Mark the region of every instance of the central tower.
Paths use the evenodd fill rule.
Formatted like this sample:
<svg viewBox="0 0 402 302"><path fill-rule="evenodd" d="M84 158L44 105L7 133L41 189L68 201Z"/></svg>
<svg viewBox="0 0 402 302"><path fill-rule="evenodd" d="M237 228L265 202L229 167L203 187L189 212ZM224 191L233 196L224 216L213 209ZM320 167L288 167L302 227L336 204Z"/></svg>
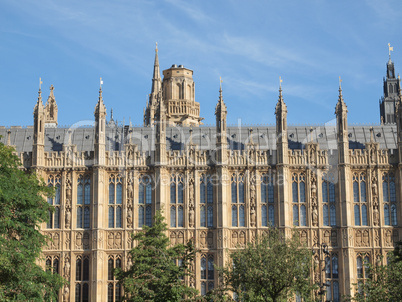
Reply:
<svg viewBox="0 0 402 302"><path fill-rule="evenodd" d="M163 101L166 107L167 121L169 125L198 126L200 125L203 118L200 118L200 104L195 101L195 85L193 79L193 71L184 67L183 65L172 65L172 67L163 71L163 80L162 84L163 94Z"/></svg>
<svg viewBox="0 0 402 302"><path fill-rule="evenodd" d="M178 66L174 64L172 67L163 71L163 79L162 84L160 79L159 68L158 50L156 47L152 88L152 89L147 106L144 110L144 126L150 126L154 125L158 118L156 109L161 101L164 103L166 111L166 123L170 126L180 125L185 126L197 126L201 125L200 108L200 104L195 101L195 85L193 79L193 71L181 65Z"/></svg>

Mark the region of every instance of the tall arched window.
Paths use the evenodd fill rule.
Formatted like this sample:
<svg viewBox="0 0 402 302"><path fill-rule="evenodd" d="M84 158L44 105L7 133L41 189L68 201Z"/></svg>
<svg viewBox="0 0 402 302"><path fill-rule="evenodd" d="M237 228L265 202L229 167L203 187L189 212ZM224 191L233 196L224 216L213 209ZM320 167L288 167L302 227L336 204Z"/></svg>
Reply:
<svg viewBox="0 0 402 302"><path fill-rule="evenodd" d="M174 228L179 227L184 227L184 210L183 206L184 202L184 176L180 174L180 175L171 175L170 194L170 227Z"/></svg>
<svg viewBox="0 0 402 302"><path fill-rule="evenodd" d="M91 180L89 175L80 175L77 182L77 228L90 228L90 215L91 193Z"/></svg>
<svg viewBox="0 0 402 302"><path fill-rule="evenodd" d="M120 284L119 286L118 281L114 275L114 270L117 268L121 268L122 266L121 256L119 255L117 256L109 256L108 261L108 302L120 302L122 294Z"/></svg>
<svg viewBox="0 0 402 302"><path fill-rule="evenodd" d="M231 178L231 184L232 206L232 227L245 227L245 202L244 179L244 174L233 174Z"/></svg>
<svg viewBox="0 0 402 302"><path fill-rule="evenodd" d="M299 173L293 173L292 178L292 185L293 207L293 226L306 226L307 224L306 202L305 183L305 174L303 173L297 174Z"/></svg>
<svg viewBox="0 0 402 302"><path fill-rule="evenodd" d="M214 202L213 204L214 199L213 188L212 180L210 175L206 175L202 174L200 178L200 227L213 227L213 210Z"/></svg>
<svg viewBox="0 0 402 302"><path fill-rule="evenodd" d="M138 226L141 228L144 224L148 226L152 226L152 183L150 175L142 175L139 180L138 211Z"/></svg>
<svg viewBox="0 0 402 302"><path fill-rule="evenodd" d="M274 190L273 177L267 174L263 174L261 178L261 226L274 226L275 222L275 218L274 212L275 214L274 197Z"/></svg>
<svg viewBox="0 0 402 302"><path fill-rule="evenodd" d="M90 265L89 256L77 256L76 263L76 268L75 291L75 301L78 302L88 302L90 298L89 289L90 278L89 277Z"/></svg>
<svg viewBox="0 0 402 302"><path fill-rule="evenodd" d="M336 218L335 195L335 189L334 178L332 174L325 173L322 178L322 189L323 211L323 226L336 226Z"/></svg>
<svg viewBox="0 0 402 302"><path fill-rule="evenodd" d="M384 225L390 225L397 226L397 213L396 200L396 196L395 177L393 173L384 173L382 179L383 202L384 204Z"/></svg>
<svg viewBox="0 0 402 302"><path fill-rule="evenodd" d="M48 186L52 188L55 188L55 195L53 196L49 196L47 199L48 203L54 207L54 211L53 212L49 210L49 220L47 223L47 228L60 228L60 194L61 188L60 179L60 175L50 175L48 178Z"/></svg>
<svg viewBox="0 0 402 302"><path fill-rule="evenodd" d="M214 279L215 275L214 270L214 256L210 254L208 255L202 255L201 258L201 271L200 269L201 275L201 283L202 295L206 295L206 293L214 288Z"/></svg>
<svg viewBox="0 0 402 302"><path fill-rule="evenodd" d="M122 197L123 193L121 176L117 175L110 175L109 180L109 210L108 214L109 218L109 228L122 228Z"/></svg>
<svg viewBox="0 0 402 302"><path fill-rule="evenodd" d="M361 226L359 225L368 226L367 214L366 193L366 185L365 174L363 173L357 174L359 173L354 173L353 178L353 188L354 204L354 208L355 226Z"/></svg>

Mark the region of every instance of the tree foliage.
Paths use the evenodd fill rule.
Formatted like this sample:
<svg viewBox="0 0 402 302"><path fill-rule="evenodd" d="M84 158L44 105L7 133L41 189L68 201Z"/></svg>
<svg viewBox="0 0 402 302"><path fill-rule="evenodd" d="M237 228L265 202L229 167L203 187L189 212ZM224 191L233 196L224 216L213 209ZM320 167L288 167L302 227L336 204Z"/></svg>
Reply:
<svg viewBox="0 0 402 302"><path fill-rule="evenodd" d="M162 214L158 211L155 216L154 223L152 227L143 226L144 231L139 232L131 237L137 242L137 246L130 251L130 256L132 260L132 265L127 271L117 270L115 275L124 289L125 294L124 297L125 301L138 302L148 301L163 302L183 301L183 298L189 299L195 296L199 291L184 284L184 278L192 273L190 268L195 256L195 251L191 239L186 245L180 244L173 247L169 247L169 239L165 234L167 227L163 220Z"/></svg>
<svg viewBox="0 0 402 302"><path fill-rule="evenodd" d="M305 248L300 246L299 237L297 233L289 239L285 239L280 231L276 229L271 229L269 233L260 237L255 239L255 242L248 243L244 249L237 249L231 253L229 263L223 268L218 268L223 282L223 287L218 288L209 294L209 297L215 301L230 301L230 297L222 293L228 290L235 292L240 301L285 301L290 297L297 293L304 297L304 301L309 300L312 294L313 287L310 277L310 271L312 260L311 251Z"/></svg>
<svg viewBox="0 0 402 302"><path fill-rule="evenodd" d="M39 225L49 219L48 212L52 208L43 197L53 192L34 174L29 174L20 169L20 162L17 156L12 153L13 149L0 143L0 300L13 301L52 301L63 284L62 278L58 275L43 269L36 263L41 254L42 247L46 244L46 237L39 232Z"/></svg>
<svg viewBox="0 0 402 302"><path fill-rule="evenodd" d="M400 256L400 250L396 250L395 255L389 255L387 259L388 265L382 265L380 260L374 265L367 263L365 264L369 271L369 275L367 279L356 284L356 292L353 298L349 297L348 301L365 302L386 302L401 301L402 293L402 262Z"/></svg>

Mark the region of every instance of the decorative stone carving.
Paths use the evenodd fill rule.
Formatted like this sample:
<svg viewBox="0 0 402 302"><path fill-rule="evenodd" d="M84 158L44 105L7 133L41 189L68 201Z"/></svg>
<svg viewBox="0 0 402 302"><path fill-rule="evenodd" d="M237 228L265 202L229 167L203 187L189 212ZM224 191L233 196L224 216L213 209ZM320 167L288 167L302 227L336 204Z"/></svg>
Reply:
<svg viewBox="0 0 402 302"><path fill-rule="evenodd" d="M90 247L90 236L88 232L85 232L83 235L83 248L85 249L89 249Z"/></svg>
<svg viewBox="0 0 402 302"><path fill-rule="evenodd" d="M318 245L318 233L317 231L313 231L313 244L314 246Z"/></svg>
<svg viewBox="0 0 402 302"><path fill-rule="evenodd" d="M333 230L332 232L331 230L331 245L332 247L336 247L338 245L337 242L337 231Z"/></svg>
<svg viewBox="0 0 402 302"><path fill-rule="evenodd" d="M378 206L374 205L373 214L373 222L374 226L379 226L379 215Z"/></svg>
<svg viewBox="0 0 402 302"><path fill-rule="evenodd" d="M80 232L78 232L77 231L75 240L76 246L77 249L81 249L82 247L82 233Z"/></svg>
<svg viewBox="0 0 402 302"><path fill-rule="evenodd" d="M69 286L66 284L64 288L63 295L63 300L64 302L68 302L69 300L70 295Z"/></svg>
<svg viewBox="0 0 402 302"><path fill-rule="evenodd" d="M330 231L327 230L323 232L323 238L324 236L323 241L323 242L327 244L328 246L330 243Z"/></svg>
<svg viewBox="0 0 402 302"><path fill-rule="evenodd" d="M194 180L192 177L189 182L189 227L192 228L194 227Z"/></svg>
<svg viewBox="0 0 402 302"><path fill-rule="evenodd" d="M303 230L304 231L301 231L299 235L300 235L300 243L303 245L307 245L307 237L308 239L307 231Z"/></svg>
<svg viewBox="0 0 402 302"><path fill-rule="evenodd" d="M133 182L132 177L133 179L132 172L130 172L129 175L127 185L127 199L130 203L132 201L134 196L133 189Z"/></svg>
<svg viewBox="0 0 402 302"><path fill-rule="evenodd" d="M133 222L133 216L132 218L133 214L132 208L133 207L129 206L127 212L127 221L128 227L131 227Z"/></svg>
<svg viewBox="0 0 402 302"><path fill-rule="evenodd" d="M233 248L237 247L238 241L238 235L237 231L232 231L232 246Z"/></svg>
<svg viewBox="0 0 402 302"><path fill-rule="evenodd" d="M64 278L67 280L69 280L70 274L70 259L67 257L66 256L64 263Z"/></svg>
<svg viewBox="0 0 402 302"><path fill-rule="evenodd" d="M391 247L393 245L392 238L392 234L391 230L385 230L385 244L386 246Z"/></svg>
<svg viewBox="0 0 402 302"><path fill-rule="evenodd" d="M65 239L66 237L65 242L66 249L69 249L70 247L70 233L65 233Z"/></svg>
<svg viewBox="0 0 402 302"><path fill-rule="evenodd" d="M214 236L213 232L209 231L211 232L208 232L207 237L208 248L213 248L214 246Z"/></svg>
<svg viewBox="0 0 402 302"><path fill-rule="evenodd" d="M355 246L357 247L361 247L362 245L362 234L361 230L356 230L355 233Z"/></svg>
<svg viewBox="0 0 402 302"><path fill-rule="evenodd" d="M255 227L256 225L256 190L255 177L254 175L251 179L250 192L250 225L251 227Z"/></svg>
<svg viewBox="0 0 402 302"><path fill-rule="evenodd" d="M52 239L52 243L51 248L54 250L58 250L60 247L60 237L59 233L54 233Z"/></svg>
<svg viewBox="0 0 402 302"><path fill-rule="evenodd" d="M206 248L207 246L207 235L205 231L202 231L200 234L200 245L202 248Z"/></svg>
<svg viewBox="0 0 402 302"><path fill-rule="evenodd" d="M245 247L246 243L246 236L244 231L241 231L239 235L239 244L241 247Z"/></svg>
<svg viewBox="0 0 402 302"><path fill-rule="evenodd" d="M184 244L184 233L182 232L178 232L177 240L177 244Z"/></svg>
<svg viewBox="0 0 402 302"><path fill-rule="evenodd" d="M375 246L380 246L380 235L378 230L375 230L375 236L374 234L375 238L374 236L375 242Z"/></svg>
<svg viewBox="0 0 402 302"><path fill-rule="evenodd" d="M68 229L70 228L71 224L71 210L68 206L66 209L65 220L65 228Z"/></svg>
<svg viewBox="0 0 402 302"><path fill-rule="evenodd" d="M317 185L316 174L315 172L311 172L311 194L312 214L312 225L314 226L318 226L318 211L317 192Z"/></svg>
<svg viewBox="0 0 402 302"><path fill-rule="evenodd" d="M118 232L115 236L114 244L114 248L117 249L121 249L122 247L122 236L121 232Z"/></svg>

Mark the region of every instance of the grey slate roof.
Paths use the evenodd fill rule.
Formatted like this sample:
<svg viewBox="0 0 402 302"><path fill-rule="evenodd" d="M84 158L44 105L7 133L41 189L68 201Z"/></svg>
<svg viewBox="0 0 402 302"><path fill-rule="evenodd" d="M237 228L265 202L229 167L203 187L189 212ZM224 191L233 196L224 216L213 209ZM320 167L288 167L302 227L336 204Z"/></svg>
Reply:
<svg viewBox="0 0 402 302"><path fill-rule="evenodd" d="M155 147L155 127L135 127L131 128L119 126L120 127L106 127L106 150L120 150L124 148L124 144L128 142L130 136L132 143L137 144L139 151L153 151ZM63 145L68 144L68 134L71 130L71 143L77 146L77 151L94 151L94 127L83 127L81 128L45 128L45 151L62 151ZM233 126L227 128L229 148L233 150L244 150L249 142L249 129L253 128L252 137L253 142L258 145L261 150L276 150L275 126L245 126L237 127ZM319 143L321 149L330 150L336 149L336 130L334 125L324 125L320 126L288 126L289 149L299 149L304 148L304 144L310 141L310 129L312 128L313 141ZM10 141L12 145L16 146L17 152L32 152L33 136L33 128L11 127ZM396 125L374 125L374 140L380 143L380 149L397 149ZM216 138L216 127L201 127L192 128L192 141L202 150L210 150L215 148ZM190 133L190 127L167 127L167 150L181 150L189 143ZM370 141L370 125L350 125L348 129L349 133L349 145L351 149L365 149L365 143ZM7 143L7 128L0 126L1 143Z"/></svg>

